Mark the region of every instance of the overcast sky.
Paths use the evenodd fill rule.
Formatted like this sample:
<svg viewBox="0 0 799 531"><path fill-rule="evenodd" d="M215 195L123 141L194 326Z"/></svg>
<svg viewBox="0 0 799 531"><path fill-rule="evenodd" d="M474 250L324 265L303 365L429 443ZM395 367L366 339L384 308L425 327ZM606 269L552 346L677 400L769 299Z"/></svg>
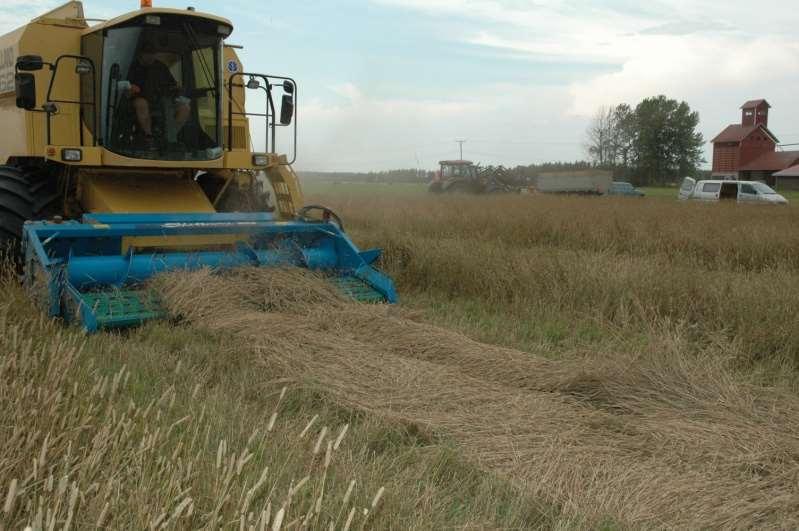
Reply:
<svg viewBox="0 0 799 531"><path fill-rule="evenodd" d="M634 104L644 97L660 94L687 101L701 116L701 130L707 140L741 117L738 108L746 99L766 97L773 106L769 126L783 143L799 143L799 14L795 0L647 0L599 0L340 0L334 1L190 0L197 9L227 16L236 28L228 42L244 45L242 57L248 71L290 75L299 81L300 150L297 168L309 170L362 170L413 167L432 169L439 159L457 157L456 138L465 138L464 157L485 163L510 165L585 158L584 133L590 117L599 106L626 102ZM45 0L8 0L0 6L0 31L6 31L58 3ZM87 17L109 17L138 6L138 1L88 0L85 4ZM154 0L155 4L170 8L186 6Z"/></svg>

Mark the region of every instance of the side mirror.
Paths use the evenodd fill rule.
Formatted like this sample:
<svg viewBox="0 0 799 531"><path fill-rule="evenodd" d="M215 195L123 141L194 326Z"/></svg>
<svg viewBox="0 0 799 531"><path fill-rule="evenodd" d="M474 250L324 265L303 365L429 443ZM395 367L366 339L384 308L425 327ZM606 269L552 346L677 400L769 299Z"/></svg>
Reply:
<svg viewBox="0 0 799 531"><path fill-rule="evenodd" d="M44 64L43 60L41 56L33 55L25 55L17 58L16 65L16 71L35 71L43 69Z"/></svg>
<svg viewBox="0 0 799 531"><path fill-rule="evenodd" d="M294 100L292 94L284 94L282 98L280 116L280 123L283 125L288 125L291 123L294 113Z"/></svg>
<svg viewBox="0 0 799 531"><path fill-rule="evenodd" d="M33 110L36 106L36 91L35 78L34 74L28 73L15 73L15 80L16 106L26 110Z"/></svg>
<svg viewBox="0 0 799 531"><path fill-rule="evenodd" d="M286 94L293 94L294 92L294 85L288 80L284 80L283 85L283 89Z"/></svg>

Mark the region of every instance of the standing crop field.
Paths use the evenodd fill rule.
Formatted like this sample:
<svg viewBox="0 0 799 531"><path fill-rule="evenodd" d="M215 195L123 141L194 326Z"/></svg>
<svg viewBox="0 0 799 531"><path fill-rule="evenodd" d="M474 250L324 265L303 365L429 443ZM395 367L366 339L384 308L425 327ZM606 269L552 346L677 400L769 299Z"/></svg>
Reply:
<svg viewBox="0 0 799 531"><path fill-rule="evenodd" d="M434 320L458 327L491 342L526 348L548 348L559 356L568 345L597 347L611 341L644 339L653 327L665 327L690 337L697 348L711 341L730 341L740 361L795 365L799 362L799 252L799 209L688 203L658 199L579 198L546 196L416 198L327 196L327 202L346 215L349 228L361 245L386 248L384 267L396 278L406 302L423 310Z"/></svg>
<svg viewBox="0 0 799 531"><path fill-rule="evenodd" d="M124 334L85 337L37 317L12 278L3 282L7 297L0 309L0 340L6 353L0 364L1 431L0 483L6 491L2 518L7 528L48 523L136 528L262 527L275 528L439 529L796 527L799 523L799 424L796 420L799 360L798 209L685 204L674 201L530 196L434 197L408 191L391 195L380 186L351 195L329 186L308 201L333 206L360 247L384 247L382 266L396 279L402 302L396 307L359 305L344 300L319 277L288 271L243 270L232 274L173 274L155 280L174 319Z"/></svg>

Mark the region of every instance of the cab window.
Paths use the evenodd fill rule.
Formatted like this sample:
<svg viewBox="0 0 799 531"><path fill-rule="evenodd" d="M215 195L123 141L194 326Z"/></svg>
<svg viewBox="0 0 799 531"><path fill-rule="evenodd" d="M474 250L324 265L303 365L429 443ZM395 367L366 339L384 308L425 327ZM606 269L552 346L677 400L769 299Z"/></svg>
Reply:
<svg viewBox="0 0 799 531"><path fill-rule="evenodd" d="M103 47L101 127L105 148L124 156L160 160L211 160L222 155L219 95L221 91L220 66L221 38L216 24L198 20L188 20L180 16L158 15L157 29L139 19L105 31Z"/></svg>
<svg viewBox="0 0 799 531"><path fill-rule="evenodd" d="M721 186L720 183L705 183L703 186L702 191L706 193L715 193L719 191Z"/></svg>
<svg viewBox="0 0 799 531"><path fill-rule="evenodd" d="M215 54L216 50L212 46L192 51L192 68L194 79L194 85L197 92L196 103L199 124L204 133L212 138L216 138L217 132L217 122L216 118L218 98L214 85L215 76L214 69L216 62Z"/></svg>
<svg viewBox="0 0 799 531"><path fill-rule="evenodd" d="M96 32L83 37L81 45L81 54L91 59L97 71L95 75L81 75L80 98L82 102L90 102L94 96L96 105L85 105L83 117L85 125L90 134L96 135L95 127L96 123L95 108L99 101L101 96L101 74L100 70L102 63L102 52L103 42L101 33ZM95 86L91 87L94 80Z"/></svg>

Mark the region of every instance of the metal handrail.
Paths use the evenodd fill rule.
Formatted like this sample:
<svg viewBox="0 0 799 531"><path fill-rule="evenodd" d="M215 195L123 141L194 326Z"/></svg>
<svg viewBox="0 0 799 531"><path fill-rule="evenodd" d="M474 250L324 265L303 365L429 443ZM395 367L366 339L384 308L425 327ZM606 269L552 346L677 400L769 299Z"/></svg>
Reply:
<svg viewBox="0 0 799 531"><path fill-rule="evenodd" d="M266 119L265 131L266 135L265 142L265 151L274 153L276 149L276 127L285 127L290 124L277 124L274 101L271 89L275 86L280 86L269 81L274 80L289 81L294 88L293 96L294 108L294 113L292 121L293 131L293 151L291 160L287 160L286 164L293 164L297 158L298 121L297 116L298 90L297 83L293 78L246 72L237 72L230 75L228 82L228 126L227 151L233 151L233 116L254 116L261 117ZM239 86L248 89L247 83L235 84L234 79L246 77L261 79L264 85L258 84L264 90L267 103L266 113L247 112L244 108L240 111L233 111L233 103L239 104L233 98L233 86ZM270 137L271 139L271 152L270 149Z"/></svg>

